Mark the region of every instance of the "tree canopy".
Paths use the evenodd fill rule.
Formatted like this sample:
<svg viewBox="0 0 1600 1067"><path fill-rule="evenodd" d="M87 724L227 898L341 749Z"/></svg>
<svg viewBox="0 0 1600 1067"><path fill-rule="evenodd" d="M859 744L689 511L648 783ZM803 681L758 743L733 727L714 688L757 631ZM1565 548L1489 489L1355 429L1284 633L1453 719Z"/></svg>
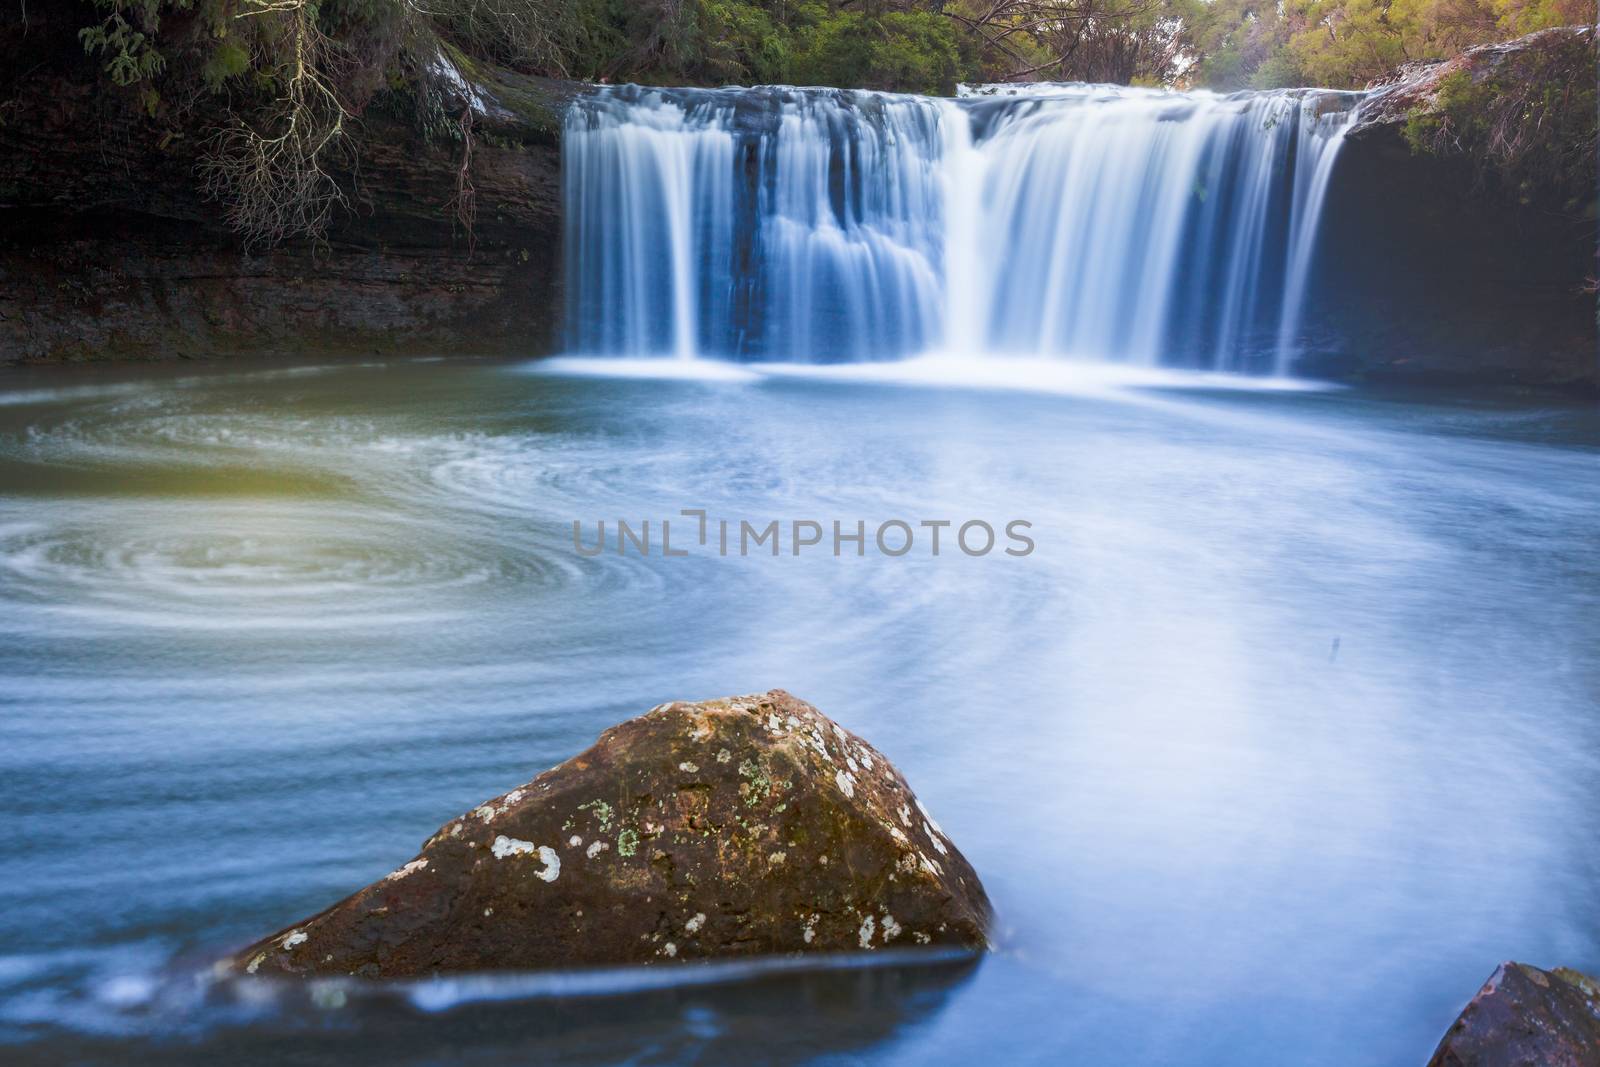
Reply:
<svg viewBox="0 0 1600 1067"><path fill-rule="evenodd" d="M1594 0L84 0L97 11L82 33L86 49L104 58L107 73L122 85L159 75L166 63L160 25L173 13L203 25L204 75L213 86L256 73L276 44L292 49L281 26L298 20L332 41L390 61L404 37L422 25L468 53L533 73L590 80L694 84L796 83L947 93L960 81L1060 80L1233 88L1309 84L1358 88L1409 61L1448 57L1474 44L1505 39L1546 27L1594 22Z"/></svg>

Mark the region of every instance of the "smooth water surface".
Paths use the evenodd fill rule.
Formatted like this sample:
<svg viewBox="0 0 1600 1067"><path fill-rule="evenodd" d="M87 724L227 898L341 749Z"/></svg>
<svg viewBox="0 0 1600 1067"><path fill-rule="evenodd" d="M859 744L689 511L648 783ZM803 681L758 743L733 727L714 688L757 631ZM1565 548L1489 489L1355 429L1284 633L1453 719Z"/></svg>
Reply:
<svg viewBox="0 0 1600 1067"><path fill-rule="evenodd" d="M1600 968L1600 418L1591 410L1523 403L1102 384L1031 392L788 373L666 378L569 374L558 365L430 363L328 368L28 375L0 394L0 1032L5 1060L395 1062L759 1062L1420 1065L1458 1008L1501 959ZM313 911L406 861L437 825L587 746L603 727L656 703L782 687L808 699L891 755L985 880L1000 917L999 950L975 967L878 967L658 988L625 973L565 997L561 983L437 983L394 1003L306 1006L200 1001L193 973L207 958ZM1030 520L1033 555L852 557L582 557L572 550L571 521L672 518L685 507L736 520Z"/></svg>

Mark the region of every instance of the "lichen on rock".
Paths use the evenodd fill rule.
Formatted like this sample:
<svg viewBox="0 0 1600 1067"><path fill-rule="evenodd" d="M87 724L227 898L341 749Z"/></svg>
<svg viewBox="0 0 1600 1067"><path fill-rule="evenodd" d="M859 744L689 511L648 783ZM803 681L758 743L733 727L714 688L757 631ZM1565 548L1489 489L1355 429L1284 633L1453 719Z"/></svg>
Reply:
<svg viewBox="0 0 1600 1067"><path fill-rule="evenodd" d="M320 913L232 956L230 966L257 975L401 977L492 969L522 969L926 946L985 949L991 908L977 875L883 755L800 699L778 690L699 703L670 702L606 731L594 746L524 785L469 811L436 831L413 861Z"/></svg>
<svg viewBox="0 0 1600 1067"><path fill-rule="evenodd" d="M1522 963L1508 962L1501 965L1479 991L1444 1036L1428 1067L1513 1067L1536 1064L1546 1067L1600 1067L1600 982L1579 972L1564 968L1548 971Z"/></svg>

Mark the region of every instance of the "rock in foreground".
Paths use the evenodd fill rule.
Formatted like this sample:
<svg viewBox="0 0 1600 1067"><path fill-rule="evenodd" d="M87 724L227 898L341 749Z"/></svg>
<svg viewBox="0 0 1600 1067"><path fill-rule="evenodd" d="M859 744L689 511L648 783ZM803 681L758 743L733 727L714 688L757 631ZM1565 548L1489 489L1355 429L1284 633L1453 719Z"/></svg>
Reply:
<svg viewBox="0 0 1600 1067"><path fill-rule="evenodd" d="M1522 963L1508 962L1501 965L1470 1002L1446 1034L1429 1065L1435 1067L1600 1067L1600 983L1575 971L1560 968L1550 973Z"/></svg>
<svg viewBox="0 0 1600 1067"><path fill-rule="evenodd" d="M230 963L250 974L403 977L455 972L929 946L984 949L991 908L975 872L916 800L905 780L879 752L801 700L776 689L763 694L698 703L672 702L606 731L592 748L441 827L412 861L341 902L240 952Z"/></svg>

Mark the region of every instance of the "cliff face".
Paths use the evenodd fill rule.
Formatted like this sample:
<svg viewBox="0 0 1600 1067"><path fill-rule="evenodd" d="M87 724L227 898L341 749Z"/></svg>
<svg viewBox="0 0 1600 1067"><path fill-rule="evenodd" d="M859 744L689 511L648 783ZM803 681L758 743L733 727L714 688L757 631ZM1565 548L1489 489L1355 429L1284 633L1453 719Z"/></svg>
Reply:
<svg viewBox="0 0 1600 1067"><path fill-rule="evenodd" d="M203 357L243 353L543 354L558 345L562 299L560 116L578 85L528 78L442 54L429 75L447 116L472 115L470 178L477 208L471 239L453 217L464 147L459 137L424 137L418 123L371 105L359 118L357 166L342 180L352 199L320 246L301 239L252 255L195 186L195 164L218 104L202 99L150 116L139 110L137 93L108 86L76 40L80 5L60 3L34 12L25 27L10 8L0 15L0 362ZM1408 69L1366 102L1337 165L1329 189L1301 371L1344 380L1421 380L1597 386L1594 206L1497 179L1458 137L1418 152L1416 132L1458 106L1448 87L1477 86L1498 102L1529 86L1556 93L1549 114L1579 119L1577 141L1594 158L1593 107L1550 70L1551 59L1594 64L1594 33L1580 27L1473 50L1453 61Z"/></svg>
<svg viewBox="0 0 1600 1067"><path fill-rule="evenodd" d="M1356 380L1414 380L1600 386L1594 290L1597 234L1593 180L1595 38L1590 28L1543 31L1513 42L1476 48L1451 61L1408 68L1364 102L1330 181L1319 253L1318 283L1307 317L1314 340L1302 364L1309 373ZM1547 138L1562 128L1563 145L1530 142L1508 170L1494 154L1496 108L1514 130ZM1578 196L1547 173L1563 163L1562 152L1581 155ZM1448 118L1455 122L1434 150L1418 145L1419 136ZM1473 137L1482 136L1483 150L1475 153Z"/></svg>
<svg viewBox="0 0 1600 1067"><path fill-rule="evenodd" d="M254 255L226 228L220 205L204 200L193 177L207 118L203 112L153 118L137 110L137 95L98 82L76 39L75 13L57 6L21 25L0 25L0 65L18 75L9 87L0 84L0 361L185 358L244 353L344 352L541 353L549 350L559 324L561 248L559 132L561 111L574 86L474 67L471 83L443 56L437 68L441 97L451 113L474 112L470 176L477 208L471 239L456 221L452 205L464 147L458 139L430 141L404 120L373 106L360 116L355 167L341 178L351 198L321 246L300 239Z"/></svg>

